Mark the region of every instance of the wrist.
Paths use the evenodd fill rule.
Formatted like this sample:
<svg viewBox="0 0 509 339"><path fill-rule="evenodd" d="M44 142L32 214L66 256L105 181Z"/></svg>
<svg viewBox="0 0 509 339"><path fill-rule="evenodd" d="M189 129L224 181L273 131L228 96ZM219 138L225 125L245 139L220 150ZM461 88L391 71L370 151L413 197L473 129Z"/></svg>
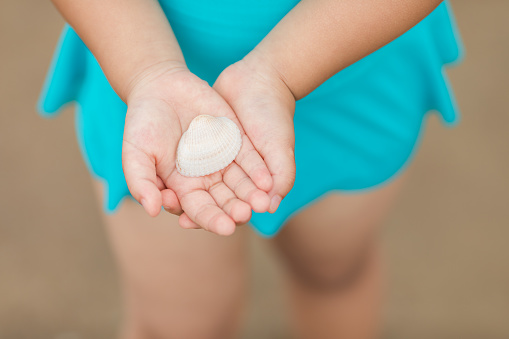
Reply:
<svg viewBox="0 0 509 339"><path fill-rule="evenodd" d="M169 74L185 71L189 71L184 61L168 60L163 60L140 67L139 71L134 72L123 88L118 92L124 102L128 103L130 99L137 90L146 84L151 82L163 75L171 75Z"/></svg>
<svg viewBox="0 0 509 339"><path fill-rule="evenodd" d="M296 100L298 100L288 83L283 73L278 70L268 57L263 54L264 53L255 49L248 54L241 61L250 71L259 76L271 85L285 101L287 101L290 106L294 106Z"/></svg>

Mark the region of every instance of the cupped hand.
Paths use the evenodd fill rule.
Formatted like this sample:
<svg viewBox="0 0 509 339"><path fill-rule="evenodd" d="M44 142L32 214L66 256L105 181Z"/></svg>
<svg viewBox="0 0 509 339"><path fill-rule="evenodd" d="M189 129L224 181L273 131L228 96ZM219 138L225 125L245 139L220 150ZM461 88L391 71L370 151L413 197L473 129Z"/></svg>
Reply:
<svg viewBox="0 0 509 339"><path fill-rule="evenodd" d="M263 158L271 174L273 181L273 188L268 192L271 200L269 212L275 212L281 201L288 193L293 186L295 179L294 136L293 119L295 107L295 98L281 76L263 56L254 51L242 60L230 66L221 73L213 87L231 106L255 148Z"/></svg>
<svg viewBox="0 0 509 339"><path fill-rule="evenodd" d="M184 66L159 64L139 75L128 92L127 99L128 108L125 124L122 157L123 168L127 184L132 195L152 217L160 212L161 206L172 213L180 215L179 222L183 228L202 228L218 234L228 235L233 233L236 225L245 223L251 218L251 209L257 212L265 212L269 209L270 200L267 194L273 187L272 177L262 158L244 132L243 128L233 111L223 98L204 81L195 76ZM240 151L234 162L221 171L203 177L193 178L185 177L178 173L175 166L177 145L184 131L186 131L192 119L201 114L228 117L240 127L243 143Z"/></svg>

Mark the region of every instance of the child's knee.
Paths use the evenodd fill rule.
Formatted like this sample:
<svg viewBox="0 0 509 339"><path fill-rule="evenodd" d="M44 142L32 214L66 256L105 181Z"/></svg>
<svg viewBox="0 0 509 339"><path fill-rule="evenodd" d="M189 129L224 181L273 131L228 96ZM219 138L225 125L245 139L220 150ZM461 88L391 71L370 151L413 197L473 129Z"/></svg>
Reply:
<svg viewBox="0 0 509 339"><path fill-rule="evenodd" d="M283 251L283 255L288 267L289 272L297 282L305 287L320 291L326 291L346 289L354 284L364 271L369 264L375 253L376 245L374 240L370 239L356 245L340 248L340 244L335 248L323 248L319 251L297 253L293 251Z"/></svg>
<svg viewBox="0 0 509 339"><path fill-rule="evenodd" d="M291 273L295 277L297 282L319 290L345 288L352 285L365 270L368 265L378 252L378 235L380 224L389 209L400 186L401 180L397 180L383 188L365 193L353 195L346 195L332 194L313 204L291 219L276 237L275 242L283 256Z"/></svg>

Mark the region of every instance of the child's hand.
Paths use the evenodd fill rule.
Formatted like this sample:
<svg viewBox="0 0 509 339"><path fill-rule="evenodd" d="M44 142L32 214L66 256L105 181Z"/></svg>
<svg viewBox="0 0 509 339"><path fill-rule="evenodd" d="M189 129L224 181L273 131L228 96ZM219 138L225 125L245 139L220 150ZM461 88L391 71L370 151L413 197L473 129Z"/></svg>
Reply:
<svg viewBox="0 0 509 339"><path fill-rule="evenodd" d="M248 136L256 149L263 158L271 174L274 183L269 195L271 199L269 211L274 213L280 202L292 188L295 178L294 139L293 118L295 106L295 98L279 75L261 56L252 52L247 57L224 70L218 78L213 87L218 91L233 109Z"/></svg>
<svg viewBox="0 0 509 339"><path fill-rule="evenodd" d="M206 83L191 73L185 66L160 64L138 76L127 95L128 111L126 117L122 156L124 172L129 189L134 198L139 201L150 215L155 216L160 212L161 205L174 214L181 214L179 221L183 228L203 228L218 234L227 235L234 232L236 224L246 223L251 218L251 209L260 212L268 211L270 200L267 193L273 185L271 176L262 158L254 148L234 113L222 97ZM205 177L193 178L184 177L177 172L175 167L176 149L182 133L186 131L192 119L201 114L228 117L236 123L241 130L243 145L235 161L225 169Z"/></svg>

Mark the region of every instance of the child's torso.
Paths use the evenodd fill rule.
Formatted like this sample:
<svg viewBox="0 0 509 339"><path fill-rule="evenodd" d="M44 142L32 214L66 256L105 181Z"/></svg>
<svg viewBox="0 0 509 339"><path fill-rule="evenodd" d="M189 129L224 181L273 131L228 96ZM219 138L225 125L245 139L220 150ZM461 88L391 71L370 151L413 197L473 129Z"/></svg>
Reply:
<svg viewBox="0 0 509 339"><path fill-rule="evenodd" d="M215 79L222 69L239 60L256 46L265 36L299 1L295 0L258 0L254 1L238 0L160 0L161 5L169 20L185 56L189 68L207 80Z"/></svg>

